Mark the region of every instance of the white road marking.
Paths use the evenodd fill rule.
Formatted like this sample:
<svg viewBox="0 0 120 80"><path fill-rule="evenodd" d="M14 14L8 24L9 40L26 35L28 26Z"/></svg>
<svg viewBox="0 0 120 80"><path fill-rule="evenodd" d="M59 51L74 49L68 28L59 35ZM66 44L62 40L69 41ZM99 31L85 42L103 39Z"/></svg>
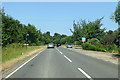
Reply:
<svg viewBox="0 0 120 80"><path fill-rule="evenodd" d="M45 50L45 49L41 51L31 58L19 67L11 73L4 78L9 78L11 76L21 68L33 59L37 56L42 52Z"/></svg>
<svg viewBox="0 0 120 80"><path fill-rule="evenodd" d="M93 80L92 77L91 77L84 71L80 68L77 69L84 74L88 79Z"/></svg>
<svg viewBox="0 0 120 80"><path fill-rule="evenodd" d="M64 55L65 58L70 62L72 62L68 57ZM63 54L63 53L56 48L59 52L59 53Z"/></svg>
<svg viewBox="0 0 120 80"><path fill-rule="evenodd" d="M64 55L65 58L70 62L72 62L68 57Z"/></svg>
<svg viewBox="0 0 120 80"><path fill-rule="evenodd" d="M80 68L78 68L79 71L88 78L88 79L93 80L87 73ZM71 60L66 56L64 55L65 58L70 62L72 62L72 60ZM56 48L62 55L63 53Z"/></svg>
<svg viewBox="0 0 120 80"><path fill-rule="evenodd" d="M64 54L62 52L59 53Z"/></svg>
<svg viewBox="0 0 120 80"><path fill-rule="evenodd" d="M59 52L59 53L63 54L63 53L56 48Z"/></svg>

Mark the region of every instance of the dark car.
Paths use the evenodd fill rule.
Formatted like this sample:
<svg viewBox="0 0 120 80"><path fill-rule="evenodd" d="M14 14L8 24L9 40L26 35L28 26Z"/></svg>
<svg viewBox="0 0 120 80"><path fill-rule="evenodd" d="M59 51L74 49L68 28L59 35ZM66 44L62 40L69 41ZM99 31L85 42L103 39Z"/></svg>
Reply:
<svg viewBox="0 0 120 80"><path fill-rule="evenodd" d="M72 48L72 44L67 44L67 48Z"/></svg>
<svg viewBox="0 0 120 80"><path fill-rule="evenodd" d="M54 48L54 44L53 43L49 43L47 46L47 48Z"/></svg>
<svg viewBox="0 0 120 80"><path fill-rule="evenodd" d="M57 47L61 46L61 44L57 44Z"/></svg>

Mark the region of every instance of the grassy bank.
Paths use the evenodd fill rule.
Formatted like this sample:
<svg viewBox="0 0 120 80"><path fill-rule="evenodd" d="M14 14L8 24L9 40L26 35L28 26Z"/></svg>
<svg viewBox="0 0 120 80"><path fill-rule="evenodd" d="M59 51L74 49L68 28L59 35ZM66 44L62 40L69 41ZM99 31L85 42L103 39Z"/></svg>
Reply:
<svg viewBox="0 0 120 80"><path fill-rule="evenodd" d="M19 57L28 53L37 49L40 49L40 46L28 46L26 50L26 47L8 47L2 48L2 63L3 63L12 59Z"/></svg>

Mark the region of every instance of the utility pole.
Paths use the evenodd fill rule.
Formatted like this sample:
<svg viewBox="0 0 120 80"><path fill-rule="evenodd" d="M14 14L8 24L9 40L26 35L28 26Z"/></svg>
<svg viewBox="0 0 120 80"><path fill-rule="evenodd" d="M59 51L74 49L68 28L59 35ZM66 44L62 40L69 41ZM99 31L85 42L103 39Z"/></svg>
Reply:
<svg viewBox="0 0 120 80"><path fill-rule="evenodd" d="M29 34L26 34L26 50L27 48L27 44L28 46L27 41L28 43L28 38Z"/></svg>

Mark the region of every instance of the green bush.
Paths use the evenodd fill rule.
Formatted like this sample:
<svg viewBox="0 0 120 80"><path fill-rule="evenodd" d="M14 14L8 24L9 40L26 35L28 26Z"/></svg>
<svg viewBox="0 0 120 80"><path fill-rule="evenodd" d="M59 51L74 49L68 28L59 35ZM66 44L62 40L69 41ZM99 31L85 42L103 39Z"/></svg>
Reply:
<svg viewBox="0 0 120 80"><path fill-rule="evenodd" d="M81 45L83 43L80 41L76 41L72 44Z"/></svg>
<svg viewBox="0 0 120 80"><path fill-rule="evenodd" d="M88 39L88 41L87 42L94 45L99 44L101 42L96 38L91 38L93 39Z"/></svg>
<svg viewBox="0 0 120 80"><path fill-rule="evenodd" d="M105 49L100 48L96 46L86 42L87 43L82 44L82 48L86 50L87 50L100 51L105 52Z"/></svg>
<svg viewBox="0 0 120 80"><path fill-rule="evenodd" d="M66 40L66 38L62 38L61 40L60 38L60 44L65 44Z"/></svg>
<svg viewBox="0 0 120 80"><path fill-rule="evenodd" d="M30 46L36 46L36 43L31 43Z"/></svg>
<svg viewBox="0 0 120 80"><path fill-rule="evenodd" d="M120 49L119 47L118 52L120 55Z"/></svg>

